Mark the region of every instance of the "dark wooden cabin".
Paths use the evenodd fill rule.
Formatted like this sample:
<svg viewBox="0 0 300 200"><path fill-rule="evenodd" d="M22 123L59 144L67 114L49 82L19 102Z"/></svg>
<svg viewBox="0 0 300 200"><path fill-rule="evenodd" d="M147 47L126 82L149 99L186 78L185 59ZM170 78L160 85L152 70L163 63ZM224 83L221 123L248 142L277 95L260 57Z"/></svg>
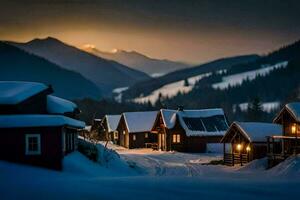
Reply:
<svg viewBox="0 0 300 200"><path fill-rule="evenodd" d="M275 135L268 137L268 153L269 167L271 167L286 159L288 157L292 155L300 153L300 102L295 102L286 104L273 120L274 123L282 125L282 134Z"/></svg>
<svg viewBox="0 0 300 200"><path fill-rule="evenodd" d="M119 123L121 116L122 115L105 115L101 122L102 128L100 135L101 135L100 137L102 141L111 141L115 144L118 144L118 134L117 127Z"/></svg>
<svg viewBox="0 0 300 200"><path fill-rule="evenodd" d="M83 128L86 125L82 122L72 118L69 116L75 116L78 112L77 106L72 102L50 95L53 91L50 87L40 83L0 81L0 131L1 135L0 146L0 159L10 161L46 167L59 170L62 169L62 161L64 156L77 148L77 138L78 130Z"/></svg>
<svg viewBox="0 0 300 200"><path fill-rule="evenodd" d="M118 135L118 144L125 147L130 149L137 148L144 148L151 147L158 142L155 134L151 133L151 129L155 120L157 113L157 111L146 111L144 112L127 112L123 113L120 119L119 123L117 127Z"/></svg>
<svg viewBox="0 0 300 200"><path fill-rule="evenodd" d="M219 142L223 136L228 127L227 121L225 117L224 113L222 109L213 109L191 110L173 110L161 109L156 118L152 131L155 134L157 134L158 140L158 149L162 150L167 151L196 152L214 152L216 151L221 152L222 148Z"/></svg>
<svg viewBox="0 0 300 200"><path fill-rule="evenodd" d="M232 166L235 164L240 164L242 165L255 159L264 158L267 154L267 137L269 136L281 134L282 130L281 125L274 124L270 123L252 122L233 122L222 139L224 156L224 164Z"/></svg>

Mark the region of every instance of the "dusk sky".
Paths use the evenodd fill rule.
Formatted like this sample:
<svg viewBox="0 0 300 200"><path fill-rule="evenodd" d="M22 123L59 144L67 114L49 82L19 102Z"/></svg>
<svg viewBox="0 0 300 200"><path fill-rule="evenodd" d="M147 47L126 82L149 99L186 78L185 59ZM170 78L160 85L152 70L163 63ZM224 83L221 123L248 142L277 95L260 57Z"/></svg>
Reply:
<svg viewBox="0 0 300 200"><path fill-rule="evenodd" d="M155 58L164 58L194 63L201 63L221 57L252 53L266 53L280 46L300 39L300 0L239 0L235 1L197 0L106 0L1 0L0 9L0 40L27 41L37 37L42 38L49 36L54 37L81 48L84 44L94 44L99 50L110 51L114 49L134 50Z"/></svg>

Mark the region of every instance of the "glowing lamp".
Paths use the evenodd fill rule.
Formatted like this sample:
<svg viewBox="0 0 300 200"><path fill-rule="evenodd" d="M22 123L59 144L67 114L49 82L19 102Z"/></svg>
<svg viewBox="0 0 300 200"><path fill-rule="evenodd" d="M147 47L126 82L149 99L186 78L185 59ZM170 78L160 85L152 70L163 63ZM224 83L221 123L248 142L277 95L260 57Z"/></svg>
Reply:
<svg viewBox="0 0 300 200"><path fill-rule="evenodd" d="M247 153L248 152L251 150L250 146L247 146L246 149Z"/></svg>
<svg viewBox="0 0 300 200"><path fill-rule="evenodd" d="M294 135L296 132L296 124L294 124L291 126L291 130Z"/></svg>
<svg viewBox="0 0 300 200"><path fill-rule="evenodd" d="M237 150L240 151L241 151L242 147L242 145L240 144L237 145Z"/></svg>

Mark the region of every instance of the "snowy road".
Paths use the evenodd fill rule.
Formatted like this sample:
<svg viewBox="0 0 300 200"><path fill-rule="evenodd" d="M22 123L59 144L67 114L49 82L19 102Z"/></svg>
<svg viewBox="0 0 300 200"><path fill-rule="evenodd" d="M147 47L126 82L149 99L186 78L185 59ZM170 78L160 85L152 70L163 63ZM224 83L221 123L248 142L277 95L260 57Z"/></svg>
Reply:
<svg viewBox="0 0 300 200"><path fill-rule="evenodd" d="M198 176L203 174L203 169L207 174L210 169L222 168L222 166L212 166L202 165L208 163L213 160L221 160L222 156L218 154L195 154L189 153L169 152L165 152L153 151L150 149L137 149L131 150L119 149L117 151L123 159L132 165L136 166L137 170L148 175L161 176Z"/></svg>
<svg viewBox="0 0 300 200"><path fill-rule="evenodd" d="M221 156L210 154L192 154L152 151L148 149L128 150L116 146L112 148L118 152L120 156L113 151L109 152L114 155L109 164L103 165L91 161L78 152L72 153L64 158L64 168L62 172L12 163L0 161L0 186L1 200L20 199L71 199L75 200L86 199L128 199L135 200L172 199L176 200L187 199L197 199L206 200L227 198L232 199L279 200L283 199L298 198L300 179L300 156L289 159L274 169L265 171L266 159L255 161L244 167L227 167L219 165L202 165L213 160L217 160Z"/></svg>

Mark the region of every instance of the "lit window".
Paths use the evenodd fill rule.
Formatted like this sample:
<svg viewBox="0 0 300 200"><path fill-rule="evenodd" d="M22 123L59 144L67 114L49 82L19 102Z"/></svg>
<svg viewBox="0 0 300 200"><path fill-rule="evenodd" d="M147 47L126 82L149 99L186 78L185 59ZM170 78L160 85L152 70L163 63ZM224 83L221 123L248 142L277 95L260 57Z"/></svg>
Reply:
<svg viewBox="0 0 300 200"><path fill-rule="evenodd" d="M145 138L148 138L148 133L145 133Z"/></svg>
<svg viewBox="0 0 300 200"><path fill-rule="evenodd" d="M293 123L291 127L291 131L293 135L294 134L296 133L296 129L297 127L295 123Z"/></svg>
<svg viewBox="0 0 300 200"><path fill-rule="evenodd" d="M136 141L136 135L133 135L133 141Z"/></svg>
<svg viewBox="0 0 300 200"><path fill-rule="evenodd" d="M114 139L118 139L118 132L114 132Z"/></svg>
<svg viewBox="0 0 300 200"><path fill-rule="evenodd" d="M173 134L172 140L173 138L173 143L180 143L180 134Z"/></svg>
<svg viewBox="0 0 300 200"><path fill-rule="evenodd" d="M126 133L124 129L123 132L124 136Z"/></svg>
<svg viewBox="0 0 300 200"><path fill-rule="evenodd" d="M41 147L40 138L40 134L26 134L25 143L26 141L26 152L25 150L26 155L40 155L41 153Z"/></svg>

